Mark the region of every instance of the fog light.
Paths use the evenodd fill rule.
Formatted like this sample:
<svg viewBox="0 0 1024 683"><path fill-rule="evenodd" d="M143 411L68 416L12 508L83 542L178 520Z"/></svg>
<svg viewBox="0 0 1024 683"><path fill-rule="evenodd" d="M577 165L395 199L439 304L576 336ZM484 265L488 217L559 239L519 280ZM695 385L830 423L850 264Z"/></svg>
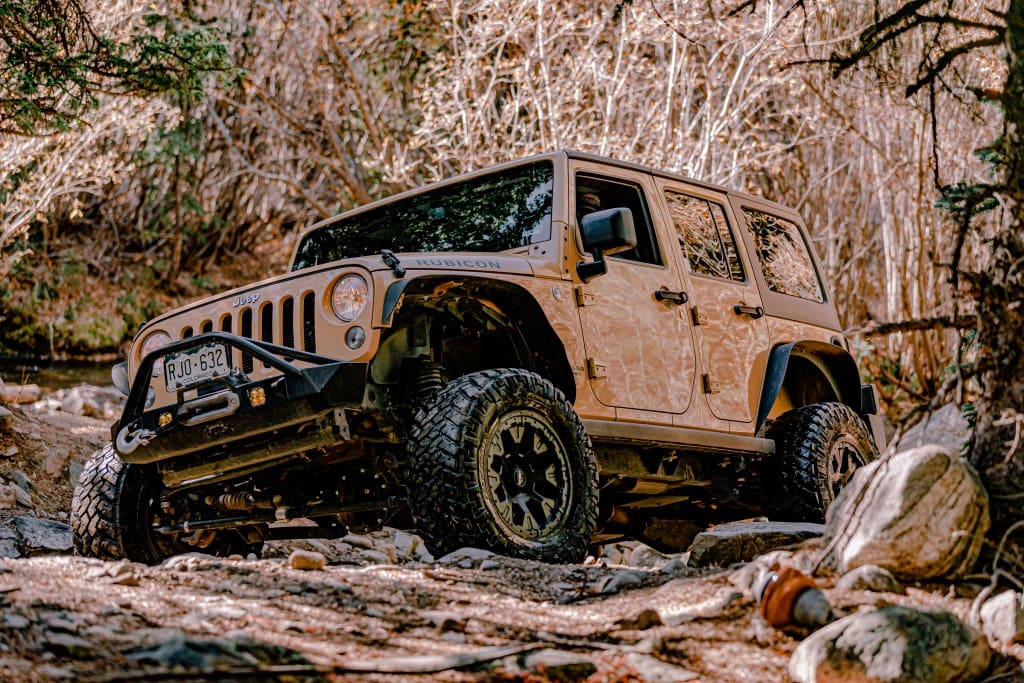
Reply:
<svg viewBox="0 0 1024 683"><path fill-rule="evenodd" d="M172 414L168 412L163 412L165 413L161 413L158 419L158 423L160 427L164 427L168 425L172 422Z"/></svg>
<svg viewBox="0 0 1024 683"><path fill-rule="evenodd" d="M258 387L249 390L248 393L249 401L251 406L256 407L263 405L266 401L265 391L263 387Z"/></svg>
<svg viewBox="0 0 1024 683"><path fill-rule="evenodd" d="M366 336L365 331L360 326L353 326L347 331L345 339L346 343L349 348L354 350L360 348L364 343Z"/></svg>

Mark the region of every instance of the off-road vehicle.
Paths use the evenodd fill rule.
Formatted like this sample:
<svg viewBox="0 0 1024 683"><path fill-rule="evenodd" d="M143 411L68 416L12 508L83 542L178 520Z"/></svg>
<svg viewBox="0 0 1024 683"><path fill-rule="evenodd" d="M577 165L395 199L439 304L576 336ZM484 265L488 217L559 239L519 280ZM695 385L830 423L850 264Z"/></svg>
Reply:
<svg viewBox="0 0 1024 683"><path fill-rule="evenodd" d="M435 554L466 545L547 561L578 561L595 540L642 534L653 518L721 520L766 512L775 518L817 521L853 469L876 455L878 435L874 389L862 383L801 219L794 211L763 199L647 168L576 152L556 152L494 167L384 199L314 225L298 240L288 273L180 308L146 323L112 376L128 399L109 444L85 465L71 510L75 547L81 554L154 563L180 551L258 552L266 539L301 536L335 537L391 525L416 529Z"/></svg>

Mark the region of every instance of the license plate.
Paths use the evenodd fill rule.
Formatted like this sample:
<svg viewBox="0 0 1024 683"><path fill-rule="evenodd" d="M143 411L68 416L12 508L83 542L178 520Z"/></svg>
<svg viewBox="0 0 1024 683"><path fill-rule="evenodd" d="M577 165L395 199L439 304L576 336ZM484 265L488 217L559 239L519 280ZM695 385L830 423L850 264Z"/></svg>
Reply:
<svg viewBox="0 0 1024 683"><path fill-rule="evenodd" d="M196 386L210 380L230 375L231 369L230 355L222 344L207 344L185 351L166 355L164 361L165 384L168 393Z"/></svg>

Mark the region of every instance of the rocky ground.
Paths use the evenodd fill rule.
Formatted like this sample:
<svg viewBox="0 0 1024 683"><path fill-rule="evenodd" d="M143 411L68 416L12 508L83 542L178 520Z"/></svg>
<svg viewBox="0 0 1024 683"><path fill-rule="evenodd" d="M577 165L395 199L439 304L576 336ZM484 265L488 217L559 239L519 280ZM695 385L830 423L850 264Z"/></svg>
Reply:
<svg viewBox="0 0 1024 683"><path fill-rule="evenodd" d="M434 559L415 536L392 530L330 542L308 541L270 543L262 559L221 559L200 555L176 557L156 567L72 557L65 525L73 480L87 456L108 439L109 406L103 393L84 389L43 396L37 402L10 406L10 419L0 419L0 471L0 603L0 681L252 680L639 681L788 681L791 656L811 632L808 627L772 627L760 616L756 585L772 563L781 560L810 574L821 552L820 538L743 563L775 546L820 532L808 527L787 538L761 521L699 538L690 553L667 557L636 543L612 545L584 564L555 566L500 557L472 548ZM835 615L883 614L882 605L946 610L963 623L977 623L973 599L989 584L986 575L951 581L903 585L884 574L861 577L814 576ZM995 641L982 673L956 680L1023 681L1024 645ZM936 651L950 635L923 644ZM898 680L857 676L830 680Z"/></svg>

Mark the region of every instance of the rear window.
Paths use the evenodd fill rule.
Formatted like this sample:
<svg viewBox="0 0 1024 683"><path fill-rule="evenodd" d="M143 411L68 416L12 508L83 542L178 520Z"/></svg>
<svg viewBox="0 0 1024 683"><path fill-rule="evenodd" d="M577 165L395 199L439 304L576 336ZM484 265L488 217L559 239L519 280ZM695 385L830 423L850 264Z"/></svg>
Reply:
<svg viewBox="0 0 1024 683"><path fill-rule="evenodd" d="M746 223L754 239L756 252L768 288L772 291L820 303L824 301L824 294L806 243L798 227L790 221L754 209L744 208Z"/></svg>

